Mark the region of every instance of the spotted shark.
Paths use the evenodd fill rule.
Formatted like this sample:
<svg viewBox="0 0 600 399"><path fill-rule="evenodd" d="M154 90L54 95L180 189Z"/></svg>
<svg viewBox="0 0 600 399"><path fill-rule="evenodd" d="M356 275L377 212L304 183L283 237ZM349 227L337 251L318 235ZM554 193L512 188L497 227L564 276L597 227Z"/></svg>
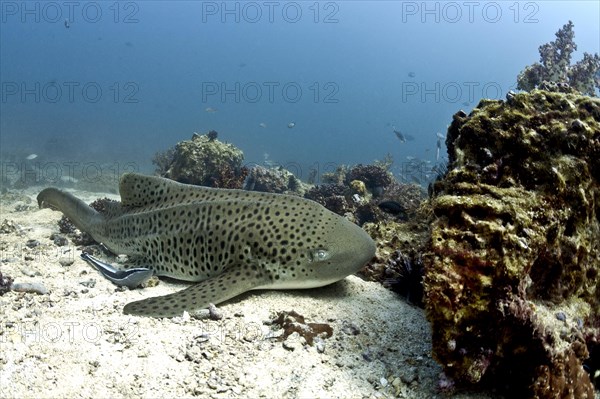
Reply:
<svg viewBox="0 0 600 399"><path fill-rule="evenodd" d="M129 303L124 308L124 313L156 317L171 317L205 308L211 303L218 304L250 290L263 289L304 289L324 286L340 280L362 268L375 255L375 243L365 231L345 218L333 213L314 201L291 195L213 188L184 184L163 178L132 173L121 176L119 187L121 202L109 203L105 212L98 212L68 192L53 188L44 189L37 197L40 208L48 207L59 210L69 218L79 229L88 233L115 254L126 254L134 261L136 267L143 263L157 275L196 283L187 288L169 295L154 297Z"/></svg>

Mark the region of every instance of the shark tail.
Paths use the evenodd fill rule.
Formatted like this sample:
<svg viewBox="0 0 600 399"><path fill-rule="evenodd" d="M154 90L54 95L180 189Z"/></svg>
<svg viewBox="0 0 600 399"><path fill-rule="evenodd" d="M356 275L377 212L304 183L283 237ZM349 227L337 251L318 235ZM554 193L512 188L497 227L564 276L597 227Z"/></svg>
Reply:
<svg viewBox="0 0 600 399"><path fill-rule="evenodd" d="M64 215L68 217L75 226L82 231L90 232L92 227L103 220L102 215L81 200L69 193L55 188L47 188L40 192L37 197L38 204L40 208L50 208L61 211Z"/></svg>

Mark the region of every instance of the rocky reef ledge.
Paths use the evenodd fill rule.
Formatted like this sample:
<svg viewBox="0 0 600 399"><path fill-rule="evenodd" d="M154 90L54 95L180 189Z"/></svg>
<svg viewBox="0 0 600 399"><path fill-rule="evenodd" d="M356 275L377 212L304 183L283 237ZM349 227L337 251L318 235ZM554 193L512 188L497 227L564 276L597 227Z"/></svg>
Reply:
<svg viewBox="0 0 600 399"><path fill-rule="evenodd" d="M432 208L435 216L427 251L424 256L425 272L424 283L426 310L432 325L434 355L444 368L446 376L459 383L491 385L512 393L537 398L594 398L594 391L595 367L600 337L600 99L577 94L534 90L530 93L509 93L506 101L482 100L469 116L462 112L455 114L447 135L449 162L447 174L433 185Z"/></svg>

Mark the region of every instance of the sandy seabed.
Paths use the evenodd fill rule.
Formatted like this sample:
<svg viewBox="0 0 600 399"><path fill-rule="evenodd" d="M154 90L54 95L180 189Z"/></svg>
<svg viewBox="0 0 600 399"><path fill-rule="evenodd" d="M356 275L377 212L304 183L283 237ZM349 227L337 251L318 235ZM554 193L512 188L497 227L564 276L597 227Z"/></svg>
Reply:
<svg viewBox="0 0 600 399"><path fill-rule="evenodd" d="M28 189L20 193L13 191L2 195L0 222L6 220L18 226L16 230L0 233L1 272L14 278L14 282L40 282L48 291L47 295L11 291L0 297L0 398L68 397L73 398L200 397L223 398L239 397L294 398L496 398L500 396L484 392L439 392L438 385L441 368L431 357L430 329L422 309L412 306L380 285L351 276L340 282L320 289L280 291L255 291L244 294L219 306L224 318L220 320L200 320L186 316L170 319L157 319L124 315L121 308L130 301L175 292L186 285L162 281L155 287L130 290L116 287L79 258L80 251L71 243L59 248L49 237L58 231L57 222L63 214L48 209L38 210L35 198L39 189ZM318 346L307 345L295 335L283 342L276 338L282 331L264 322L274 319L278 312L294 310L312 323L329 323L334 333ZM119 198L113 195L72 191L88 203L100 197ZM40 245L27 247L28 240L37 240Z"/></svg>

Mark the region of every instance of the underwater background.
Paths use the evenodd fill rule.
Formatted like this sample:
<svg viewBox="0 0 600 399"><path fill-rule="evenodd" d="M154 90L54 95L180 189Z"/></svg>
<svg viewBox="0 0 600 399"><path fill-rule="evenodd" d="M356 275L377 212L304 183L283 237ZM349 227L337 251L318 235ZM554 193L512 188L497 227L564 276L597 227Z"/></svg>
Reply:
<svg viewBox="0 0 600 399"><path fill-rule="evenodd" d="M60 175L109 173L117 176L130 169L151 174L153 155L191 137L194 132L218 131L220 140L231 142L244 151L244 164L280 164L305 180L312 168L320 174L334 170L340 164L369 163L390 154L394 161L391 171L401 180L410 181L405 166L416 158L431 168L446 157L445 145L436 157L437 132L444 135L454 113L461 109L469 112L481 98L504 99L508 90L516 90L516 77L523 67L538 61L538 45L555 39L554 33L570 19L574 24L578 48L571 62L578 62L584 52L600 53L600 3L596 1L472 2L352 1L241 2L185 1L1 2L0 73L2 88L0 107L0 150L3 177L31 172L43 185ZM413 139L401 142L394 129Z"/></svg>

